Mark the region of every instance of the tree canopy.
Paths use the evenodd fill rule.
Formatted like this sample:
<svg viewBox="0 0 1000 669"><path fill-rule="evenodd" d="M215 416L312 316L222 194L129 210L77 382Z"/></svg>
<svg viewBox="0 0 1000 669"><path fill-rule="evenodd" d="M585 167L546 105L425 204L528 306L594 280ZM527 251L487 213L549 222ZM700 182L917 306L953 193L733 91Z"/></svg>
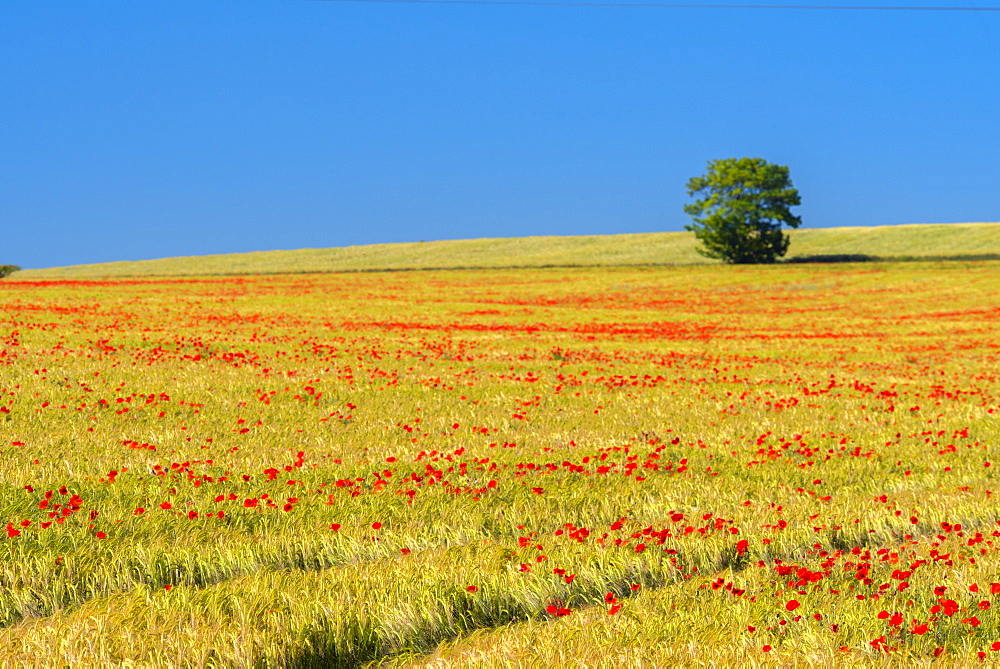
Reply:
<svg viewBox="0 0 1000 669"><path fill-rule="evenodd" d="M693 232L702 245L698 250L704 256L735 264L772 263L787 252L790 238L781 231L782 223L796 229L802 220L791 213L790 208L800 204L800 195L792 185L788 167L769 163L761 158L744 157L709 161L707 174L689 179L687 186L688 194L700 198L683 208L695 221L684 228Z"/></svg>

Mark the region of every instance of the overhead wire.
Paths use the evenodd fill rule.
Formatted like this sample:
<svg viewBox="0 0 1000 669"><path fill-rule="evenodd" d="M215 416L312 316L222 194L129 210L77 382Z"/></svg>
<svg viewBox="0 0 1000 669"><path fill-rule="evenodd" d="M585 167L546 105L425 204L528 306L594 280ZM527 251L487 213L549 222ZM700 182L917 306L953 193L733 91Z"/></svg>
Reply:
<svg viewBox="0 0 1000 669"><path fill-rule="evenodd" d="M888 5L823 5L801 4L797 5L769 4L693 3L649 2L639 2L631 1L621 2L574 0L309 0L321 2L398 4L473 5L540 6L563 7L611 7L634 8L697 9L730 10L805 10L842 11L894 11L917 12L1000 12L1000 6L931 6L909 5L904 6Z"/></svg>

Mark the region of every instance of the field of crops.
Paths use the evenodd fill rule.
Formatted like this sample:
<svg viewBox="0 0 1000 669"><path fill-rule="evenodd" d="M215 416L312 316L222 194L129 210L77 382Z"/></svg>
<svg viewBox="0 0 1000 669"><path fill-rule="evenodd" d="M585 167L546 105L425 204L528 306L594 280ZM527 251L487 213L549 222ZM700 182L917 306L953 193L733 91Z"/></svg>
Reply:
<svg viewBox="0 0 1000 669"><path fill-rule="evenodd" d="M449 240L424 242L379 244L330 248L264 251L131 261L122 261L26 270L17 275L24 280L87 279L146 277L269 274L319 272L391 271L421 269L484 269L690 265L718 263L698 254L697 241L692 232L661 232L657 233ZM893 260L1000 260L1000 223L953 223L883 226L794 229L787 232L791 242L788 260L823 257L864 256Z"/></svg>
<svg viewBox="0 0 1000 669"><path fill-rule="evenodd" d="M998 265L981 263L938 263L447 271L79 281L1 281L0 324L0 651L3 665L128 666L611 666L959 664L1000 660L1000 318Z"/></svg>

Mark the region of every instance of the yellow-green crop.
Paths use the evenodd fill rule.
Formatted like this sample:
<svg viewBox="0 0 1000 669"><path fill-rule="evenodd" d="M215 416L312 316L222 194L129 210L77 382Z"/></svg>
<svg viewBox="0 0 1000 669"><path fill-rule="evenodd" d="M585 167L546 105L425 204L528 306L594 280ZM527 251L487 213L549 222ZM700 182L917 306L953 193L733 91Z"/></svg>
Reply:
<svg viewBox="0 0 1000 669"><path fill-rule="evenodd" d="M1000 658L1000 513L997 509L1000 422L1000 273L993 262L805 266L500 270L68 281L3 281L0 332L0 658L5 665L255 666L460 665L495 666L801 666L966 663Z"/></svg>

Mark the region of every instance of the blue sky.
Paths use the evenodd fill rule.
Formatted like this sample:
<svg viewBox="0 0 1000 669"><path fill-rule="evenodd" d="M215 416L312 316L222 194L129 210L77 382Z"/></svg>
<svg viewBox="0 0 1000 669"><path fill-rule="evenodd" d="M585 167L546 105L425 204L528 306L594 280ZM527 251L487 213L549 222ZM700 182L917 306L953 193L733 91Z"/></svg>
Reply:
<svg viewBox="0 0 1000 669"><path fill-rule="evenodd" d="M37 267L170 256L459 238L667 231L684 229L687 179L704 171L707 160L751 155L789 166L804 203L797 210L805 227L1000 220L1000 12L803 11L352 3L299 0L190 2L182 0L8 2L0 6L0 262Z"/></svg>

